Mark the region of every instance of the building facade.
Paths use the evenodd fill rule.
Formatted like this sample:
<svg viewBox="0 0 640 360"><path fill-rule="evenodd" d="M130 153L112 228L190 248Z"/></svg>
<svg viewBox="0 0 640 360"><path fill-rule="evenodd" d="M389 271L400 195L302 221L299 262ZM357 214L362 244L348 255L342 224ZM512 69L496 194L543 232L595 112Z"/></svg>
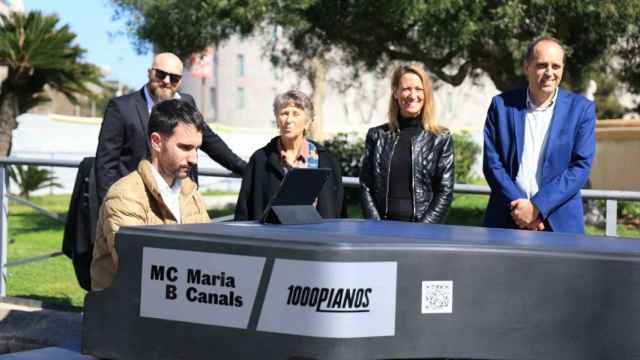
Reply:
<svg viewBox="0 0 640 360"><path fill-rule="evenodd" d="M263 34L245 39L234 37L213 49L211 78L203 80L192 75L187 66L181 90L193 95L208 121L231 127L267 129L276 127L271 103L277 94L296 88L310 94L311 88L308 81L291 70L274 67L263 49L269 40ZM389 76L380 78L370 72L350 80L350 72L342 66L334 66L329 68L325 99L323 105L324 130L330 134L342 131L363 133L369 127L385 122L390 93ZM440 81L435 81L435 94L440 123L453 129L467 129L478 133L483 126L490 99L499 92L488 77L484 76L474 80L467 79L462 85L455 87Z"/></svg>

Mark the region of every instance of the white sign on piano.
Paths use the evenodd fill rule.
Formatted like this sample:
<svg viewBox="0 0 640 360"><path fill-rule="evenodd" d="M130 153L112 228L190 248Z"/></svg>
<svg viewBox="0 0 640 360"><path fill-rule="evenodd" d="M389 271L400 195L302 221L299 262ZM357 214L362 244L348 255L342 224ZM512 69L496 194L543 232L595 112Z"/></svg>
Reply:
<svg viewBox="0 0 640 360"><path fill-rule="evenodd" d="M396 296L397 262L329 262L276 259L258 325L257 330L298 335L333 338L351 338L389 336L395 336Z"/></svg>
<svg viewBox="0 0 640 360"><path fill-rule="evenodd" d="M140 316L145 317L240 328L247 327L264 265L266 259L258 257L144 247L143 252L141 290Z"/></svg>

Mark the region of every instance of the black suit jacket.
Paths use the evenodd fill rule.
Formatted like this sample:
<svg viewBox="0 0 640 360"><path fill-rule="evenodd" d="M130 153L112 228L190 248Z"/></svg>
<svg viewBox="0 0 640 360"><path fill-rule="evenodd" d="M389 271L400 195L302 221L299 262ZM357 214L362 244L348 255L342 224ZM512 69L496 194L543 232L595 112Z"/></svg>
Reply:
<svg viewBox="0 0 640 360"><path fill-rule="evenodd" d="M144 93L144 87L139 90L129 94L111 99L106 108L101 126L95 160L96 184L100 204L103 200L109 188L113 183L136 169L140 160L150 157L147 129L149 115ZM219 136L218 136L206 125L203 135L203 143L201 148L207 155L227 169L239 175L243 175L246 163L233 152ZM181 99L195 106L193 98L189 94L180 93Z"/></svg>

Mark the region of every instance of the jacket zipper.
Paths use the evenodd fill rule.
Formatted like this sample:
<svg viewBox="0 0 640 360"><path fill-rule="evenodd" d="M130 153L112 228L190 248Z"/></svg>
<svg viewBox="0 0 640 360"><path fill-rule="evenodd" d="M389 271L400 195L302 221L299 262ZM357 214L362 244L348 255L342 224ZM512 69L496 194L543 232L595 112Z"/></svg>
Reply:
<svg viewBox="0 0 640 360"><path fill-rule="evenodd" d="M412 191L412 200L413 220L417 222L416 215L416 203L415 196L416 198L415 183L415 168L414 159L415 141L416 137L412 137L411 140L411 169L412 175L411 179Z"/></svg>
<svg viewBox="0 0 640 360"><path fill-rule="evenodd" d="M388 207L389 187L390 174L392 159L398 142L399 136L394 139L393 147L392 145L391 155L389 159L388 169L387 174L386 191L385 202L385 214L384 218L386 219L388 214Z"/></svg>

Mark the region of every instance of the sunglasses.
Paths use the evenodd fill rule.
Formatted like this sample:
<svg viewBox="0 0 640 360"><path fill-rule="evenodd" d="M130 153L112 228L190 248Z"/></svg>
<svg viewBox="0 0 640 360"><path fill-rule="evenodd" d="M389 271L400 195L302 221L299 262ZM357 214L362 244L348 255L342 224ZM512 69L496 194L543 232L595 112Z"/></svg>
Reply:
<svg viewBox="0 0 640 360"><path fill-rule="evenodd" d="M164 80L168 75L170 79L170 81L171 85L176 85L181 79L182 75L172 74L156 68L151 68L154 72L154 77L156 81L164 81Z"/></svg>

